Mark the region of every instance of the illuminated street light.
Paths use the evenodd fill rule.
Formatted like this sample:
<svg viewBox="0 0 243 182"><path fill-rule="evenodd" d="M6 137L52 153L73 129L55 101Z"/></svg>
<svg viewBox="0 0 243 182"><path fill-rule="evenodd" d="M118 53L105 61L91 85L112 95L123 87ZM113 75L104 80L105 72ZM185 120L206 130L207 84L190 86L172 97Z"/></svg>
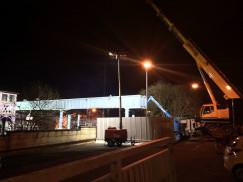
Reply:
<svg viewBox="0 0 243 182"><path fill-rule="evenodd" d="M152 67L152 65L151 61L147 60L145 60L143 64L144 67L146 71Z"/></svg>
<svg viewBox="0 0 243 182"><path fill-rule="evenodd" d="M92 113L96 113L97 111L97 109L96 108L92 108Z"/></svg>
<svg viewBox="0 0 243 182"><path fill-rule="evenodd" d="M191 89L198 89L199 88L199 84L197 83L192 83L191 87L193 88Z"/></svg>
<svg viewBox="0 0 243 182"><path fill-rule="evenodd" d="M147 117L147 108L148 94L148 70L152 68L153 65L152 64L150 60L145 60L143 63L144 69L145 67L146 79L146 89L145 93L146 97L146 119Z"/></svg>

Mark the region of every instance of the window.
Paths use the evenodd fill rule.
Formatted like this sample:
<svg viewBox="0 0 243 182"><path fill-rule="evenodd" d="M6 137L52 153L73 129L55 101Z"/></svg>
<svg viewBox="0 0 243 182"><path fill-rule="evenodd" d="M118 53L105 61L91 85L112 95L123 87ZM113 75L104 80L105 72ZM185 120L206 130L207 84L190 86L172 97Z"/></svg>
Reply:
<svg viewBox="0 0 243 182"><path fill-rule="evenodd" d="M11 102L15 102L15 95L10 95L9 98L10 103Z"/></svg>
<svg viewBox="0 0 243 182"><path fill-rule="evenodd" d="M2 96L2 101L7 101L8 95L3 93Z"/></svg>
<svg viewBox="0 0 243 182"><path fill-rule="evenodd" d="M213 106L208 106L204 108L203 113L204 114L208 114L213 112L214 110Z"/></svg>

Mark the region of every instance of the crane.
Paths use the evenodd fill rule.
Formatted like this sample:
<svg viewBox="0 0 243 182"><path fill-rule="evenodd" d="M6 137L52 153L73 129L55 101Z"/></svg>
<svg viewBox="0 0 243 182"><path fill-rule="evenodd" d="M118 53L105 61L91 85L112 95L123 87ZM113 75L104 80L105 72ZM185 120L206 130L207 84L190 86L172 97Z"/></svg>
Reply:
<svg viewBox="0 0 243 182"><path fill-rule="evenodd" d="M241 93L233 86L222 72L204 55L202 53L195 45L180 32L177 28L161 11L155 3L151 0L147 0L162 22L167 26L170 32L172 32L182 45L183 48L191 55L194 60L196 64L203 81L211 100L211 104L205 104L201 107L200 116L201 120L205 121L220 120L220 121L232 119L234 124L234 99L242 99ZM218 87L224 94L224 98L231 101L231 106L226 108L221 108L216 100L211 88L205 77L205 72L208 76Z"/></svg>
<svg viewBox="0 0 243 182"><path fill-rule="evenodd" d="M167 118L173 120L174 129L175 137L177 141L181 139L182 135L181 134L181 124L179 120L175 117L170 114L167 110L163 108L159 102L152 96L150 96L147 101L147 103L152 102L158 107Z"/></svg>
<svg viewBox="0 0 243 182"><path fill-rule="evenodd" d="M172 115L161 106L157 100L155 100L153 96L150 96L148 100L147 101L148 104L151 100L162 112L163 112L166 117L171 119L172 117Z"/></svg>

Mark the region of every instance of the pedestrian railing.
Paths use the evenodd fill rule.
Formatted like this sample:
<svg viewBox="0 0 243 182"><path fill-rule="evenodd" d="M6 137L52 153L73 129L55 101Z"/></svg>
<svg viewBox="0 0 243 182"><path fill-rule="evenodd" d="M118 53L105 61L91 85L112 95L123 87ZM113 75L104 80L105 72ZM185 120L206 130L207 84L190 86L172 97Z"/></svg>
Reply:
<svg viewBox="0 0 243 182"><path fill-rule="evenodd" d="M41 170L6 179L8 181L30 181L35 180L35 182L42 181L90 181L101 182L110 181L127 182L148 182L153 181L176 182L175 171L172 158L171 151L172 140L168 137L163 138L132 147L124 148L97 156L71 162Z"/></svg>

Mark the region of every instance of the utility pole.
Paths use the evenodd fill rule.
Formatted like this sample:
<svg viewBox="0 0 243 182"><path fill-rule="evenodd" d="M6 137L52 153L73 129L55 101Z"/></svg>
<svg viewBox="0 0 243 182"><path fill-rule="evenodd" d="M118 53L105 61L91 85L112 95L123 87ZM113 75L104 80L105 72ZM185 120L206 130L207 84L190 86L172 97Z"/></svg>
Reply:
<svg viewBox="0 0 243 182"><path fill-rule="evenodd" d="M124 56L125 55L114 54L116 53L109 52L109 56L114 57L117 61L117 69L118 81L119 97L119 128L122 129L122 115L121 110L122 106L121 91L121 83L120 68L120 56Z"/></svg>
<svg viewBox="0 0 243 182"><path fill-rule="evenodd" d="M116 55L116 59L118 63L118 69L117 67L118 71L118 80L119 94L119 126L121 130L122 128L122 121L121 106L122 102L121 97L121 86L120 71L120 62L119 55Z"/></svg>

